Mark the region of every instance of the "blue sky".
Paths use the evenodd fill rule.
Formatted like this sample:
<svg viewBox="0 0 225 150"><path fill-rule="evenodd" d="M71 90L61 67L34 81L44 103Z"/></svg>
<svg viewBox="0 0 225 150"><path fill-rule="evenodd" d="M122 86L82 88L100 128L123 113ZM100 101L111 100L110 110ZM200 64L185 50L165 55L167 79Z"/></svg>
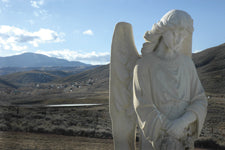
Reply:
<svg viewBox="0 0 225 150"><path fill-rule="evenodd" d="M0 56L7 56L29 52L39 53L72 61L80 61L93 64L104 64L109 62L110 58L111 41L115 24L122 21L128 22L132 24L136 46L139 52L144 41L143 36L146 31L151 29L152 25L160 20L163 15L172 9L180 9L189 13L192 17L194 21L193 47L193 52L201 51L207 48L219 45L225 43L225 0L136 0L0 0Z"/></svg>

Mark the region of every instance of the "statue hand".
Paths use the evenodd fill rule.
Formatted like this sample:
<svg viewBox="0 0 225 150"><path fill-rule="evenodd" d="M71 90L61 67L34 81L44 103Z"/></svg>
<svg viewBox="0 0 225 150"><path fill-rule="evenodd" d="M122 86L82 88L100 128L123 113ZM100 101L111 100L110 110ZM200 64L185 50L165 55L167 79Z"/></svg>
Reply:
<svg viewBox="0 0 225 150"><path fill-rule="evenodd" d="M179 139L186 136L187 134L185 130L186 129L188 129L188 126L197 119L194 113L189 111L187 111L183 116L177 119L173 120L169 120L165 118L165 120L162 126L163 129L170 135L177 139Z"/></svg>
<svg viewBox="0 0 225 150"><path fill-rule="evenodd" d="M185 129L189 128L188 127L188 123L187 125L185 121L183 118L179 118L177 119L173 121L172 120L172 125L168 128L167 133L177 139L181 139L182 137L186 136Z"/></svg>
<svg viewBox="0 0 225 150"><path fill-rule="evenodd" d="M187 129L188 129L188 127L192 122L196 121L197 117L196 116L193 112L189 111L187 111L183 116L177 119L176 119L170 123L167 129L167 133L172 136L178 139L179 139L187 135L186 131L184 130Z"/></svg>

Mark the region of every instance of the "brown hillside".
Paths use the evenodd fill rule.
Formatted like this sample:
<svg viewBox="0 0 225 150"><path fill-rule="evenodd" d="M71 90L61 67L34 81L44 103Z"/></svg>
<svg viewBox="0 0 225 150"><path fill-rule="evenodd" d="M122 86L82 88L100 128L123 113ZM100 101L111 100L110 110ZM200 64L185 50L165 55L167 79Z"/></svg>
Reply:
<svg viewBox="0 0 225 150"><path fill-rule="evenodd" d="M63 78L58 81L61 82L71 82L69 83L76 82L82 84L87 84L91 82L96 90L108 90L109 86L109 65L104 65L97 67L93 69L88 70L80 73Z"/></svg>
<svg viewBox="0 0 225 150"><path fill-rule="evenodd" d="M223 44L218 46L210 48L198 53L194 54L193 55L193 60L196 66L199 76L199 77L206 92L213 93L217 93L224 94L225 92L225 44Z"/></svg>
<svg viewBox="0 0 225 150"><path fill-rule="evenodd" d="M9 82L5 81L5 80L0 78L0 89L5 89L10 88L15 89L18 87Z"/></svg>
<svg viewBox="0 0 225 150"><path fill-rule="evenodd" d="M200 79L206 92L211 93L217 93L221 94L225 93L225 44L223 44L218 46L207 49L198 53L194 53L192 57L197 69L199 76ZM103 65L90 70L88 70L78 74L72 75L68 77L61 79L60 82L83 82L87 83L89 79L93 79L95 83L96 88L101 88L108 89L109 81L109 65Z"/></svg>
<svg viewBox="0 0 225 150"><path fill-rule="evenodd" d="M55 75L47 72L35 70L32 71L20 72L19 72L7 75L1 76L4 80L9 82L12 83L16 84L23 85L30 83L45 83L50 82L58 78L59 77Z"/></svg>

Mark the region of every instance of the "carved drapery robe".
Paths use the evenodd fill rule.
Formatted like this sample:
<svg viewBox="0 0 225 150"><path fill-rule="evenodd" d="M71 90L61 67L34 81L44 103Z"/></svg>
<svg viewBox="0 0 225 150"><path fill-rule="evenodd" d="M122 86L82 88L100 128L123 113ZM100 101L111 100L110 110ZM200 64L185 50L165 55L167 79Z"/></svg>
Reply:
<svg viewBox="0 0 225 150"><path fill-rule="evenodd" d="M184 137L188 137L197 138L203 126L204 121L206 114L207 104L207 100L205 96L204 91L199 79L194 65L190 57L180 54L177 55L175 59L162 59L156 55L152 52L139 59L134 69L133 84L133 90L134 108L137 115L139 126L145 137L149 142L153 143L153 145L157 143L157 140L163 140L163 136L164 137L168 135L163 128L163 124L168 120L174 120L182 116L185 112L190 111L194 112L196 116L197 120L193 123L189 125L189 130L185 133Z"/></svg>

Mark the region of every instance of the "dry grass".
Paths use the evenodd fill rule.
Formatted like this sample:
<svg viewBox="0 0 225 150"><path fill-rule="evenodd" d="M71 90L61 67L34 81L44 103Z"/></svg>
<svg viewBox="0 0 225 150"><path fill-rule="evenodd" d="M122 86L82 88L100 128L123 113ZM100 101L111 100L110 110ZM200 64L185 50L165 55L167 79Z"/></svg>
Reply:
<svg viewBox="0 0 225 150"><path fill-rule="evenodd" d="M113 150L113 140L111 139L104 139L92 138L84 137L66 136L62 135L46 134L34 133L14 132L1 132L0 130L0 149L5 150ZM212 149L207 149L197 148L194 150L214 150ZM138 147L138 143L137 142L137 147Z"/></svg>
<svg viewBox="0 0 225 150"><path fill-rule="evenodd" d="M100 139L94 138L80 137L68 136L49 134L32 133L16 132L0 132L0 149L3 150L113 150L113 144L112 139Z"/></svg>

